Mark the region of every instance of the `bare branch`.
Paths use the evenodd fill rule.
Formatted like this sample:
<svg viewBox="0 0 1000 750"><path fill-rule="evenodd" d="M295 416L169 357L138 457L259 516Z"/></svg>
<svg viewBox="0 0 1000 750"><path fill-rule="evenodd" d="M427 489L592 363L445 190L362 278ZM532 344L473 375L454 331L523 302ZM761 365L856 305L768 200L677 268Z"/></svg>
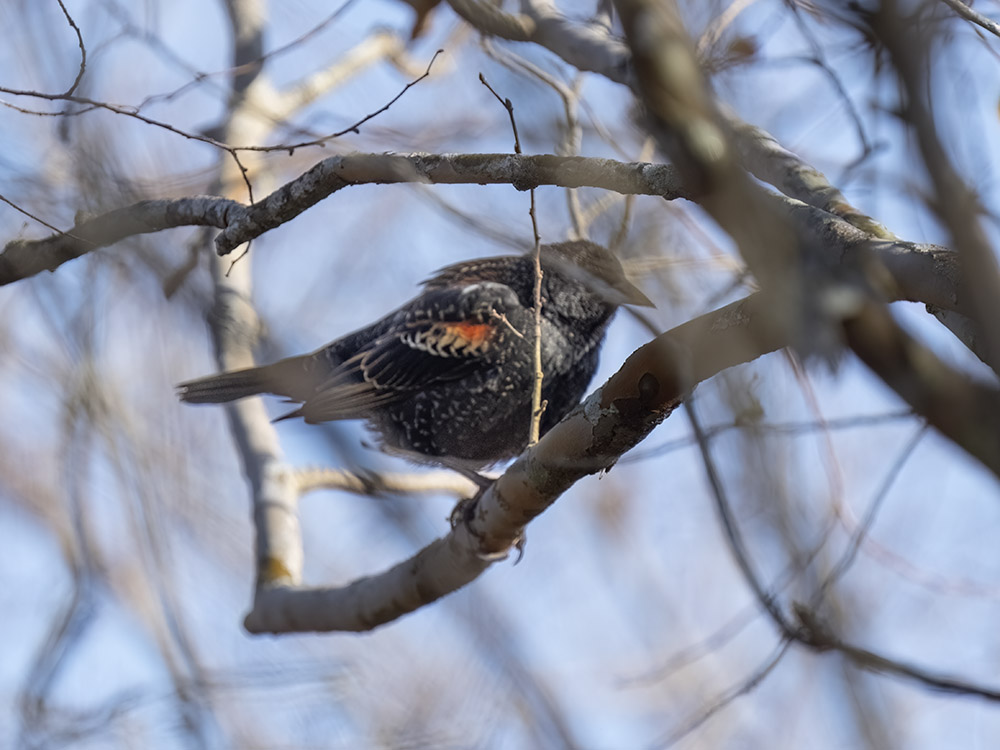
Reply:
<svg viewBox="0 0 1000 750"><path fill-rule="evenodd" d="M543 184L597 187L628 195L655 195L670 199L687 194L672 166L572 157L520 156L505 154L435 155L357 154L330 158L249 208L231 199L207 196L167 201L146 201L85 220L66 232L36 241L15 240L0 253L0 284L9 283L56 267L91 250L140 233L186 225L224 228L216 243L225 246L231 236L242 242L283 223L336 190L354 184L416 181L429 183L512 184L520 188ZM941 311L970 312L965 286L955 254L945 247L899 241L876 241L845 222L798 202L776 199L779 207L798 233L823 248L830 264L866 256L874 257L892 274L892 287L884 290L888 298L924 302Z"/></svg>
<svg viewBox="0 0 1000 750"><path fill-rule="evenodd" d="M525 12L517 16L504 13L486 3L475 0L455 0L450 3L457 13L482 33L513 41L531 41L547 49L581 71L598 73L612 81L629 86L638 95L638 86L628 48L613 36L609 27L601 23L577 22L562 14L547 0L527 0L521 4ZM773 185L788 195L815 207L835 213L858 227L879 237L891 239L892 235L877 222L861 213L848 202L841 192L832 186L824 175L797 156L780 146L775 138L760 128L746 124L732 112L722 107L721 114L726 125L733 134L737 150L746 167L758 178Z"/></svg>
<svg viewBox="0 0 1000 750"><path fill-rule="evenodd" d="M277 434L261 399L245 399L226 408L230 429L250 485L256 538L256 592L275 582L293 586L301 581L303 558L297 488L283 456ZM210 264L214 283L214 305L208 317L220 370L231 370L252 365L259 324L251 299L251 263L249 258L234 267L222 258L213 257ZM260 107L255 97L263 96L268 87L254 86L261 65L249 65L244 73L233 77L229 109L220 131L223 137L256 141L263 136L266 125L257 118L244 116ZM264 24L263 0L225 0L234 39L233 68L240 68L260 57ZM222 160L217 178L216 187L237 183L232 160Z"/></svg>
<svg viewBox="0 0 1000 750"><path fill-rule="evenodd" d="M520 189L545 184L567 187L596 187L628 195L656 195L670 200L687 194L672 166L578 157L520 156L509 154L430 155L354 154L327 159L250 208L230 199L209 196L166 201L145 201L82 221L69 231L39 241L13 240L0 255L0 283L9 283L58 266L62 262L136 234L185 225L224 228L216 243L226 248L231 238L242 242L283 223L336 190L353 184L414 182L451 184L512 184ZM965 286L955 253L941 246L895 241L875 240L842 220L798 202L775 198L779 208L798 233L821 247L830 264L865 256L875 257L892 275L892 288L884 290L889 298L923 302L945 311L970 312Z"/></svg>
<svg viewBox="0 0 1000 750"><path fill-rule="evenodd" d="M872 30L886 47L899 75L905 94L904 117L912 126L934 190L933 209L948 229L952 243L967 270L964 275L969 287L974 319L984 325L981 338L983 358L996 372L1000 374L1000 337L991 323L1000 319L1000 267L981 223L982 209L974 193L966 184L953 165L939 138L926 92L925 72L933 40L928 32L908 23L910 30L905 37L901 32L903 18L893 3L886 3L879 12L871 17Z"/></svg>
<svg viewBox="0 0 1000 750"><path fill-rule="evenodd" d="M324 489L331 490L342 490L364 495L431 493L444 493L462 498L474 496L477 485L470 480L454 472L447 470L406 474L359 472L327 468L294 469L292 476L297 492L301 494Z"/></svg>
<svg viewBox="0 0 1000 750"><path fill-rule="evenodd" d="M535 189L531 187L529 214L533 231L534 247L534 273L533 306L534 317L533 330L533 380L528 445L534 445L539 440L541 419L546 406L542 399L542 391L544 376L541 362L542 358L541 347L542 293L541 241L536 212ZM479 78L481 82L505 108L508 114L513 133L515 154L521 155L522 151L512 101L508 98L501 98L485 79L481 72Z"/></svg>
<svg viewBox="0 0 1000 750"><path fill-rule="evenodd" d="M144 201L91 218L80 219L75 226L65 232L38 241L16 240L7 243L0 255L0 285L9 284L45 271L53 271L64 263L95 249L113 244L129 237L182 226L210 226L223 229L234 221L237 215L245 213L246 207L236 201L214 196L199 196L172 200L156 200Z"/></svg>
<svg viewBox="0 0 1000 750"><path fill-rule="evenodd" d="M68 96L73 94L79 86L86 71L87 61L87 52L81 31L64 4L63 0L57 0L58 4L64 15L68 23L75 33L80 53L80 61L77 73L73 82L63 95Z"/></svg>
<svg viewBox="0 0 1000 750"><path fill-rule="evenodd" d="M936 672L895 659L890 659L867 649L848 644L829 631L812 611L801 605L795 608L802 626L799 631L801 642L818 651L835 649L850 659L854 666L870 671L888 674L914 681L937 690L959 695L973 695L993 701L1000 701L1000 689L980 684L961 678Z"/></svg>
<svg viewBox="0 0 1000 750"><path fill-rule="evenodd" d="M522 191L545 184L566 187L599 187L626 194L652 194L670 199L687 195L674 168L668 165L626 164L609 160L545 155L481 154L438 155L426 154L349 154L328 158L258 202L216 238L216 246L220 254L227 254L241 244L288 221L338 190L357 184L387 184L413 182L445 184L509 184Z"/></svg>
<svg viewBox="0 0 1000 750"><path fill-rule="evenodd" d="M843 322L847 343L858 356L901 397L943 434L980 461L1000 478L1000 391L974 381L944 364L937 356L898 326L885 306L867 301L858 313Z"/></svg>
<svg viewBox="0 0 1000 750"><path fill-rule="evenodd" d="M1000 24L979 13L961 0L940 0L954 10L956 14L969 21L978 25L989 32L1000 37Z"/></svg>

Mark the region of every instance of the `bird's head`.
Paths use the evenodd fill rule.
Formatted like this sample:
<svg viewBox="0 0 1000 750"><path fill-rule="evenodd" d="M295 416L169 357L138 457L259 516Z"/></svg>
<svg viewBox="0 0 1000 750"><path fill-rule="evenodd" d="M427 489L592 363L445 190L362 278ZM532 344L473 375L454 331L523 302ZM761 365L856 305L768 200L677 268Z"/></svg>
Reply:
<svg viewBox="0 0 1000 750"><path fill-rule="evenodd" d="M616 306L628 304L649 307L655 306L643 292L628 280L618 259L610 250L588 240L574 240L565 242L543 245L541 249L542 270L550 269L562 276L581 283L590 291L598 295L603 302Z"/></svg>

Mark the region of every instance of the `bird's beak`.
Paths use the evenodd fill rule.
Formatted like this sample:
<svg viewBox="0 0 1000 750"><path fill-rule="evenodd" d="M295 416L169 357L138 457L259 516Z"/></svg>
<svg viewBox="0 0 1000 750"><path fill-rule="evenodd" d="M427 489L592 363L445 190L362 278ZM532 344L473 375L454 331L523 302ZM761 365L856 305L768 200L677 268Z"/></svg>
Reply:
<svg viewBox="0 0 1000 750"><path fill-rule="evenodd" d="M655 305L640 289L627 280L622 280L615 285L613 290L622 296L618 304L624 304L648 307L655 307Z"/></svg>

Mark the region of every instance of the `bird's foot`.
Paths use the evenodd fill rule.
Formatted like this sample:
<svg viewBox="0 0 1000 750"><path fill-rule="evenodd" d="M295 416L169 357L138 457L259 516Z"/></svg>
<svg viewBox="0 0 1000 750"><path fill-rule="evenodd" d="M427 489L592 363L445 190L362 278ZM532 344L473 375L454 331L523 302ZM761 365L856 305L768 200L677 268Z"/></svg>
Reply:
<svg viewBox="0 0 1000 750"><path fill-rule="evenodd" d="M471 536L483 541L482 536L471 526L479 500L494 480L490 480L488 484L482 487L475 496L461 499L453 509L449 517L450 524L453 529L463 524ZM510 554L510 549L515 549L517 554L514 564L518 564L523 559L526 542L526 533L523 529L510 548L494 552L479 551L479 557L485 560L492 561L506 559Z"/></svg>

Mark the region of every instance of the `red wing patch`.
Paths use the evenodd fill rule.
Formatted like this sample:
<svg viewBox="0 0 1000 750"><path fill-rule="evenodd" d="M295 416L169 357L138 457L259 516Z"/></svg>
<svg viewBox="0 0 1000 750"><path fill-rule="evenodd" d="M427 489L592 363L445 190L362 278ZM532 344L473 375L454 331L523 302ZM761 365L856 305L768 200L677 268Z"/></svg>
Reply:
<svg viewBox="0 0 1000 750"><path fill-rule="evenodd" d="M458 323L447 323L443 324L444 328L466 342L468 346L477 347L491 339L495 329L492 324L486 323L460 322Z"/></svg>
<svg viewBox="0 0 1000 750"><path fill-rule="evenodd" d="M493 338L496 332L495 326L490 323L459 321L461 322L435 322L427 326L403 333L402 341L410 347L441 357L473 357L480 356Z"/></svg>

